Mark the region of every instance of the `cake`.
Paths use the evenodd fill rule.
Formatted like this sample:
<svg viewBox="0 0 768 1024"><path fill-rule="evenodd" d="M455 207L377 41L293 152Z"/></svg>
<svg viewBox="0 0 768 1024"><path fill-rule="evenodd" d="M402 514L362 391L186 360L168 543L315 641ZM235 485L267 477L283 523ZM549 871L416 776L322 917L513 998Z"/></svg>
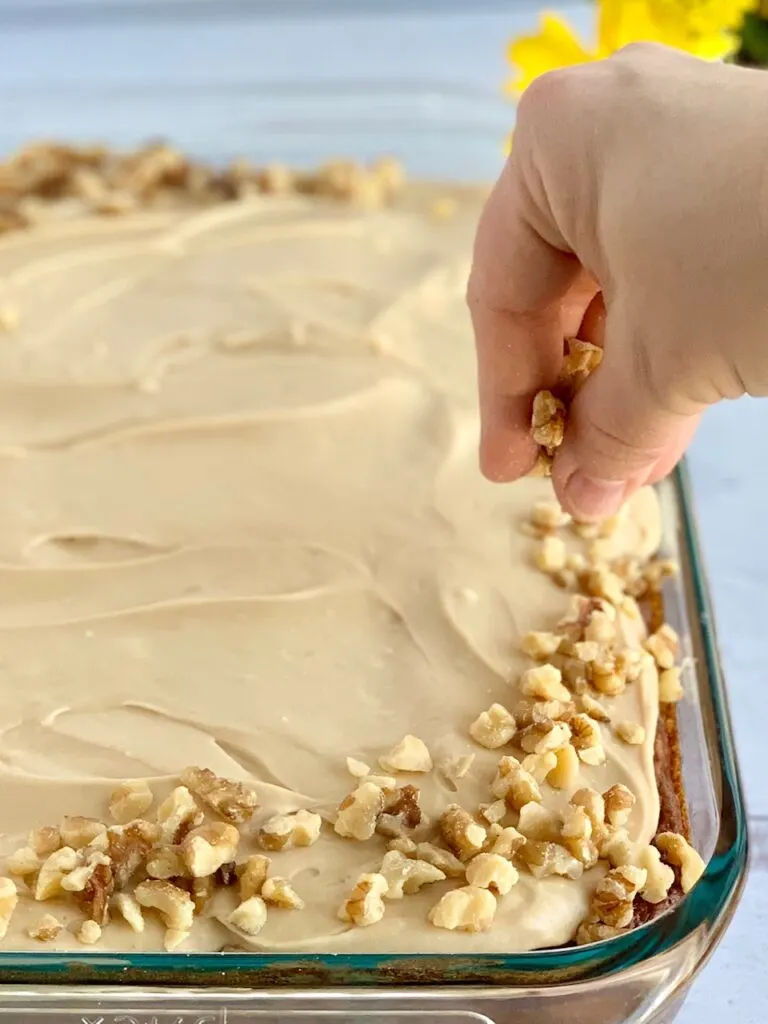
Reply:
<svg viewBox="0 0 768 1024"><path fill-rule="evenodd" d="M474 356L464 294L474 228L486 192L480 188L402 182L392 161L367 170L338 162L311 176L238 164L218 175L159 145L121 159L103 150L37 146L22 152L0 175L0 485L5 498L0 526L0 667L0 928L4 950L65 949L297 952L514 952L607 938L657 913L693 884L703 865L688 844L675 758L674 702L682 695L676 635L658 616L660 513L654 490L643 490L608 524L574 524L558 508L546 478L495 486L479 475Z"/></svg>

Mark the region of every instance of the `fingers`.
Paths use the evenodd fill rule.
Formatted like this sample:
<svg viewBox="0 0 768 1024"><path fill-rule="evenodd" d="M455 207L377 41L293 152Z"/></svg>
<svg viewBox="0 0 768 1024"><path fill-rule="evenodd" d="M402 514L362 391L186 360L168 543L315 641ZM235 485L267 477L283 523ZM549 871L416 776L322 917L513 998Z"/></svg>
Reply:
<svg viewBox="0 0 768 1024"><path fill-rule="evenodd" d="M590 298L595 286L585 282L580 266L573 256L545 241L533 224L534 203L524 182L519 163L526 155L512 155L483 212L477 232L473 265L467 296L475 333L481 417L481 469L492 481L512 480L528 472L536 459L536 448L530 437L530 414L533 395L556 380L563 355L563 329L561 301L576 283Z"/></svg>
<svg viewBox="0 0 768 1024"><path fill-rule="evenodd" d="M641 334L632 332L628 325L623 328L624 337L617 337L608 320L605 356L599 369L586 383L573 402L565 440L555 459L553 477L558 496L566 510L581 518L598 518L614 514L623 502L643 484L669 471L687 446L698 421L697 410L688 412L672 411L665 392L657 387L656 381L664 378L664 368L650 364L646 354L653 350ZM663 347L656 347L656 353L664 352Z"/></svg>

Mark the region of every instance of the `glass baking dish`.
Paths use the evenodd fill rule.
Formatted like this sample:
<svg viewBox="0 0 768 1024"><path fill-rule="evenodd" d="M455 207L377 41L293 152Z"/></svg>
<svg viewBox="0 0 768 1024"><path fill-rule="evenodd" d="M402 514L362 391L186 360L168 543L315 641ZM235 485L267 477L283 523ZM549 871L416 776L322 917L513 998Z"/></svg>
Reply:
<svg viewBox="0 0 768 1024"><path fill-rule="evenodd" d="M496 59L507 36L535 21L535 4L485 4L469 15L453 3L425 3L414 9L396 3L322 4L285 0L285 6L177 1L153 4L48 4L49 19L38 16L42 4L0 3L0 27L13 60L0 68L0 115L5 104L14 117L0 119L0 151L40 136L129 146L162 134L195 156L221 162L238 155L308 167L337 154L363 160L389 152L402 159L412 176L491 181L500 166L504 138L513 118L493 76L481 76L484 86L455 60L457 39L480 61ZM707 871L692 893L670 913L609 943L515 955L332 955L27 953L0 952L0 1017L11 1020L186 1023L289 1019L300 1024L314 1020L547 1022L568 1015L595 1024L667 1022L673 1018L693 977L707 959L732 915L744 882L747 858L746 820L704 571L696 535L685 469L660 486L667 553L681 562L682 576L665 588L666 616L679 631L689 657L685 699L679 707L683 776L693 841L708 861ZM578 22L587 7L575 4L572 17Z"/></svg>

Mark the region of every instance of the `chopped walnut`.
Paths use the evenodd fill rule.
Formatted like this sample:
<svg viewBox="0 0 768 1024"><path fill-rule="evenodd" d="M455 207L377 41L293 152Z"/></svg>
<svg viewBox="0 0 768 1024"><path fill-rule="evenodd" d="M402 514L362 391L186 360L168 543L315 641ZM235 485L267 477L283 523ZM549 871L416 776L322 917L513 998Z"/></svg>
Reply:
<svg viewBox="0 0 768 1024"><path fill-rule="evenodd" d="M202 814L199 807L187 786L178 786L171 793L160 805L157 812L157 820L160 827L160 838L163 843L174 845L179 843L190 830L202 822Z"/></svg>
<svg viewBox="0 0 768 1024"><path fill-rule="evenodd" d="M551 771L557 767L558 761L558 756L556 751L547 751L542 754L529 754L523 759L522 766L523 770L530 773L539 785L544 782Z"/></svg>
<svg viewBox="0 0 768 1024"><path fill-rule="evenodd" d="M59 920L54 916L50 914L44 914L35 925L30 926L28 933L30 937L39 941L44 942L51 941L57 937L64 927Z"/></svg>
<svg viewBox="0 0 768 1024"><path fill-rule="evenodd" d="M542 390L537 393L533 403L531 423L533 440L551 456L556 448L562 444L564 436L566 416L565 404L548 390Z"/></svg>
<svg viewBox="0 0 768 1024"><path fill-rule="evenodd" d="M201 878L212 875L224 865L232 862L235 858L240 837L237 828L230 824L221 822L212 822L192 830L183 841L180 848L181 856L190 875L194 878Z"/></svg>
<svg viewBox="0 0 768 1024"><path fill-rule="evenodd" d="M612 653L602 652L600 656L588 665L588 678L594 688L605 696L617 696L626 689L626 679L617 669L617 659Z"/></svg>
<svg viewBox="0 0 768 1024"><path fill-rule="evenodd" d="M610 828L601 836L598 848L599 855L602 859L607 860L612 867L620 867L633 863L633 849L627 832L622 828Z"/></svg>
<svg viewBox="0 0 768 1024"><path fill-rule="evenodd" d="M456 878L463 877L465 872L465 866L459 858L453 853L428 842L417 843L416 852L416 857L438 869L450 878Z"/></svg>
<svg viewBox="0 0 768 1024"><path fill-rule="evenodd" d="M556 875L567 877L575 880L581 877L584 869L583 864L578 860L564 847L555 842L534 840L528 840L519 851L519 855L535 878L540 878Z"/></svg>
<svg viewBox="0 0 768 1024"><path fill-rule="evenodd" d="M528 753L542 754L548 751L556 751L567 744L571 738L571 732L569 724L565 722L550 722L542 725L533 725L524 730L519 734L518 743L521 748Z"/></svg>
<svg viewBox="0 0 768 1024"><path fill-rule="evenodd" d="M564 359L560 377L576 391L586 379L601 363L603 352L601 348L588 342L573 338L568 340L568 353Z"/></svg>
<svg viewBox="0 0 768 1024"><path fill-rule="evenodd" d="M514 736L516 731L515 719L509 711L498 703L494 703L475 720L469 727L470 734L475 741L488 749L496 749L510 742Z"/></svg>
<svg viewBox="0 0 768 1024"><path fill-rule="evenodd" d="M706 865L702 858L683 836L670 832L665 832L657 835L654 841L667 863L679 868L681 887L684 893L688 893L693 887L705 871Z"/></svg>
<svg viewBox="0 0 768 1024"><path fill-rule="evenodd" d="M602 598L616 606L620 605L624 598L624 581L605 566L596 565L582 574L579 581L585 593L590 596Z"/></svg>
<svg viewBox="0 0 768 1024"><path fill-rule="evenodd" d="M139 904L143 907L157 910L161 916L167 928L175 931L188 932L192 927L194 911L194 905L191 895L170 882L165 880L149 880L139 883L134 891L134 895Z"/></svg>
<svg viewBox="0 0 768 1024"><path fill-rule="evenodd" d="M154 796L146 780L136 780L134 781L126 781L116 788L111 795L109 805L109 811L112 818L117 824L125 824L137 818L141 818L152 805Z"/></svg>
<svg viewBox="0 0 768 1024"><path fill-rule="evenodd" d="M636 800L634 795L624 784L616 784L603 794L605 817L610 824L616 826L624 826L628 821Z"/></svg>
<svg viewBox="0 0 768 1024"><path fill-rule="evenodd" d="M493 796L499 799L504 799L509 807L514 810L519 810L524 805L532 801L541 803L542 797L538 784L532 775L524 769L517 759L511 756L505 756L498 761L497 772L491 788Z"/></svg>
<svg viewBox="0 0 768 1024"><path fill-rule="evenodd" d="M270 859L264 855L256 854L249 857L238 869L240 898L241 902L247 901L251 896L260 895L263 885L267 878L270 866Z"/></svg>
<svg viewBox="0 0 768 1024"><path fill-rule="evenodd" d="M562 684L562 672L552 664L542 664L523 673L520 682L521 691L524 695L541 700L559 700L565 702L570 701L571 695L568 689Z"/></svg>
<svg viewBox="0 0 768 1024"><path fill-rule="evenodd" d="M556 633L536 631L532 631L523 635L521 642L521 648L524 654L537 661L544 661L558 651L562 637Z"/></svg>
<svg viewBox="0 0 768 1024"><path fill-rule="evenodd" d="M442 814L439 821L440 832L443 840L452 852L456 854L461 860L466 860L478 853L483 849L487 839L487 831L475 821L469 813L458 805L452 803Z"/></svg>
<svg viewBox="0 0 768 1024"><path fill-rule="evenodd" d="M551 573L562 571L566 565L566 547L563 539L555 535L549 534L544 536L539 546L534 553L534 561L536 565L542 572Z"/></svg>
<svg viewBox="0 0 768 1024"><path fill-rule="evenodd" d="M374 873L360 875L353 890L340 909L338 915L341 920L348 921L358 927L367 927L377 923L383 918L385 911L383 896L387 893L389 886L387 880L382 874Z"/></svg>
<svg viewBox="0 0 768 1024"><path fill-rule="evenodd" d="M356 778L362 778L370 774L370 769L368 765L361 761L351 757L346 757L346 766L349 774Z"/></svg>
<svg viewBox="0 0 768 1024"><path fill-rule="evenodd" d="M469 885L465 887L453 890L443 895L429 913L429 920L436 927L475 933L488 930L491 926L497 907L496 899L488 889Z"/></svg>
<svg viewBox="0 0 768 1024"><path fill-rule="evenodd" d="M180 847L168 846L160 846L151 851L147 858L146 869L150 878L161 879L170 879L176 877L182 877L188 874L187 866L183 860Z"/></svg>
<svg viewBox="0 0 768 1024"><path fill-rule="evenodd" d="M36 873L39 869L41 865L41 860L32 848L28 846L17 850L7 859L7 869L10 874L25 878Z"/></svg>
<svg viewBox="0 0 768 1024"><path fill-rule="evenodd" d="M645 742L646 736L646 729L640 724L627 721L617 722L614 728L617 736L625 743L629 745L641 745Z"/></svg>
<svg viewBox="0 0 768 1024"><path fill-rule="evenodd" d="M94 873L99 866L109 866L112 860L99 850L91 852L82 864L64 876L61 881L61 889L67 892L83 892L86 888Z"/></svg>
<svg viewBox="0 0 768 1024"><path fill-rule="evenodd" d="M592 823L590 818L583 807L577 806L571 806L563 812L563 818L561 834L564 838L573 839L590 839L592 835Z"/></svg>
<svg viewBox="0 0 768 1024"><path fill-rule="evenodd" d="M557 501L536 501L532 507L530 520L532 525L542 531L552 531L568 525L572 518L565 512Z"/></svg>
<svg viewBox="0 0 768 1024"><path fill-rule="evenodd" d="M258 804L257 794L254 789L240 782L218 776L208 769L189 767L182 772L180 778L182 783L194 795L232 824L242 824L251 819Z"/></svg>
<svg viewBox="0 0 768 1024"><path fill-rule="evenodd" d="M440 765L440 770L443 776L450 782L457 782L466 777L471 768L476 755L473 753L458 756L447 760Z"/></svg>
<svg viewBox="0 0 768 1024"><path fill-rule="evenodd" d="M445 880L446 875L443 871L426 861L418 859L412 859L396 851L388 851L384 857L379 872L386 880L388 885L387 891L383 894L385 899L400 900L406 894L412 894L417 892L425 885Z"/></svg>
<svg viewBox="0 0 768 1024"><path fill-rule="evenodd" d="M320 836L322 820L319 814L302 809L295 812L272 816L258 830L259 841L264 848L271 851L276 851L313 845ZM378 787L371 785L371 789L381 793ZM366 787L362 786L355 793ZM383 803L383 792L381 798Z"/></svg>
<svg viewBox="0 0 768 1024"><path fill-rule="evenodd" d="M645 885L641 891L642 898L652 904L658 904L664 901L667 897L675 879L674 870L661 861L661 854L655 846L647 846L640 853L638 857L638 866L647 871L647 877Z"/></svg>
<svg viewBox="0 0 768 1024"><path fill-rule="evenodd" d="M410 784L385 793L385 803L383 813L379 816L376 826L376 832L390 838L412 833L421 826L425 826L426 820L420 808L420 789Z"/></svg>
<svg viewBox="0 0 768 1024"><path fill-rule="evenodd" d="M522 730L534 725L542 727L543 731L550 729L555 722L560 721L569 722L576 710L574 702L555 699L550 700L520 700L515 709L515 718L518 728Z"/></svg>
<svg viewBox="0 0 768 1024"><path fill-rule="evenodd" d="M5 938L9 926L18 902L18 892L15 884L10 878L0 877L0 939Z"/></svg>
<svg viewBox="0 0 768 1024"><path fill-rule="evenodd" d="M676 632L671 626L665 623L654 633L647 637L644 647L653 657L658 667L663 670L672 668L678 655L680 642Z"/></svg>
<svg viewBox="0 0 768 1024"><path fill-rule="evenodd" d="M587 693L583 693L580 698L581 705L583 712L596 721L604 723L610 722L610 715L601 703L596 699Z"/></svg>
<svg viewBox="0 0 768 1024"><path fill-rule="evenodd" d="M405 836L398 836L393 838L388 843L386 848L390 851L395 851L411 858L415 858L417 854L417 843L409 837Z"/></svg>
<svg viewBox="0 0 768 1024"><path fill-rule="evenodd" d="M468 885L490 890L495 896L502 896L507 894L517 882L519 878L518 872L508 859L498 854L490 853L481 853L472 859L467 866L466 876Z"/></svg>
<svg viewBox="0 0 768 1024"><path fill-rule="evenodd" d="M433 767L433 761L424 741L408 733L390 752L379 759L380 766L387 772L417 772L421 773L430 772Z"/></svg>
<svg viewBox="0 0 768 1024"><path fill-rule="evenodd" d="M58 830L63 846L80 849L91 844L95 838L106 831L106 826L101 822L95 819L78 816L63 817Z"/></svg>
<svg viewBox="0 0 768 1024"><path fill-rule="evenodd" d="M622 933L623 929L610 926L599 921L587 921L580 925L576 935L576 943L579 945L585 945L614 938Z"/></svg>
<svg viewBox="0 0 768 1024"><path fill-rule="evenodd" d="M255 937L263 928L267 919L267 908L265 902L260 896L254 895L239 904L227 917L227 923L231 925L249 937Z"/></svg>
<svg viewBox="0 0 768 1024"><path fill-rule="evenodd" d="M684 696L684 691L681 680L681 669L678 665L660 672L659 677L659 701L662 703L676 703L682 700Z"/></svg>
<svg viewBox="0 0 768 1024"><path fill-rule="evenodd" d="M595 642L601 645L607 645L611 644L616 640L617 632L616 626L614 622L605 611L596 610L592 613L588 622L584 630L584 640Z"/></svg>
<svg viewBox="0 0 768 1024"><path fill-rule="evenodd" d="M526 839L518 830L512 827L507 827L502 829L500 833L495 836L488 852L510 859L525 845Z"/></svg>
<svg viewBox="0 0 768 1024"><path fill-rule="evenodd" d="M508 809L505 800L501 799L486 805L481 805L479 814L488 824L495 824L501 822L507 814Z"/></svg>
<svg viewBox="0 0 768 1024"><path fill-rule="evenodd" d="M580 760L592 765L599 765L605 761L605 754L602 744L602 737L599 725L591 718L585 714L580 713L572 717L570 724L573 746L576 750Z"/></svg>
<svg viewBox="0 0 768 1024"><path fill-rule="evenodd" d="M70 847L63 847L48 856L41 866L36 882L34 892L34 898L38 901L44 901L58 895L62 892L62 879L78 866L78 859L77 852Z"/></svg>
<svg viewBox="0 0 768 1024"><path fill-rule="evenodd" d="M142 933L145 928L145 923L141 906L133 895L126 893L117 893L113 898L113 905L129 926L136 933Z"/></svg>
<svg viewBox="0 0 768 1024"><path fill-rule="evenodd" d="M266 904L283 909L295 909L300 910L304 908L305 904L285 878L277 876L265 880L260 894Z"/></svg>
<svg viewBox="0 0 768 1024"><path fill-rule="evenodd" d="M538 803L532 802L523 806L520 811L517 829L527 840L536 840L554 842L559 840L561 833L561 823L559 814L544 807Z"/></svg>
<svg viewBox="0 0 768 1024"><path fill-rule="evenodd" d="M374 784L364 782L343 800L339 806L334 831L342 837L363 841L370 839L375 833L379 817L383 813L386 801L384 791ZM262 834L262 843L269 849L282 849L283 846L265 844Z"/></svg>
<svg viewBox="0 0 768 1024"><path fill-rule="evenodd" d="M87 945L94 945L100 941L102 934L102 928L98 923L92 920L86 920L81 925L77 933L77 938L80 943Z"/></svg>
<svg viewBox="0 0 768 1024"><path fill-rule="evenodd" d="M633 916L633 903L635 895L645 886L647 876L645 870L628 865L611 869L596 887L592 901L592 910L601 922L615 928L624 928L630 926Z"/></svg>
<svg viewBox="0 0 768 1024"><path fill-rule="evenodd" d="M599 852L596 844L592 839L582 838L563 838L562 843L571 855L582 864L585 870L592 868L597 864L599 857Z"/></svg>
<svg viewBox="0 0 768 1024"><path fill-rule="evenodd" d="M572 745L568 744L557 749L555 755L557 763L547 776L547 781L554 789L571 789L578 781L580 767L578 754Z"/></svg>
<svg viewBox="0 0 768 1024"><path fill-rule="evenodd" d="M606 809L603 795L592 789L584 788L575 792L570 799L571 805L575 807L583 807L590 819L594 833L598 834L604 829Z"/></svg>

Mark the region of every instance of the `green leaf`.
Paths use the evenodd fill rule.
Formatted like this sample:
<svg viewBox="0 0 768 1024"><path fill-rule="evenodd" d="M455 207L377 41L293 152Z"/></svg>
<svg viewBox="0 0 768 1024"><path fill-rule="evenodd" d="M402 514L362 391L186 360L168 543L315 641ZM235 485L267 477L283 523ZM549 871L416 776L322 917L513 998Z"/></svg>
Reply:
<svg viewBox="0 0 768 1024"><path fill-rule="evenodd" d="M768 19L762 17L754 12L749 12L745 16L741 34L741 49L740 58L746 57L750 63L768 67Z"/></svg>

